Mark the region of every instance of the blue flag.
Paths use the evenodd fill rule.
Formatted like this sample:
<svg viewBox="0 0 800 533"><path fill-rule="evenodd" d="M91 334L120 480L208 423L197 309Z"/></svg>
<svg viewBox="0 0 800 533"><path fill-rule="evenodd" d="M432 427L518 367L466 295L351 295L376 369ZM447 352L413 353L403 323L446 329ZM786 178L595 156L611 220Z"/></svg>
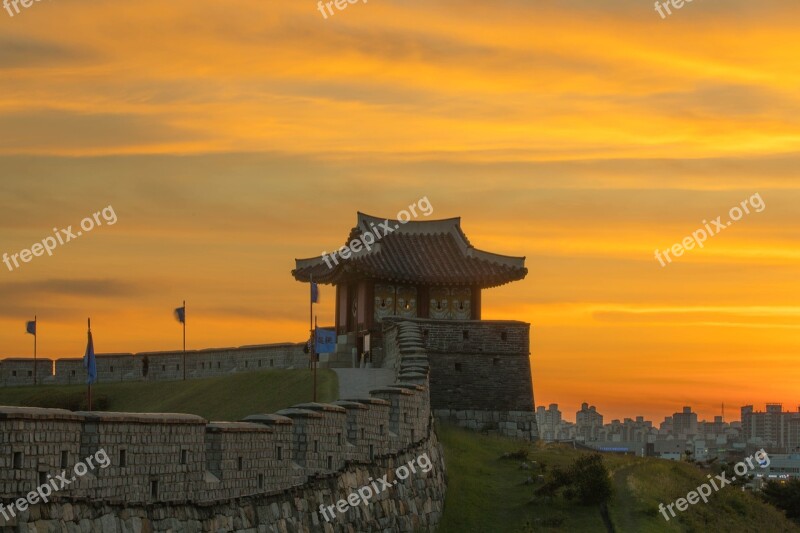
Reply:
<svg viewBox="0 0 800 533"><path fill-rule="evenodd" d="M88 336L88 341L85 355L83 360L84 366L87 371L87 384L90 385L96 381L97 375L96 362L91 331L89 329Z"/></svg>
<svg viewBox="0 0 800 533"><path fill-rule="evenodd" d="M183 307L179 307L174 310L174 314L177 320L182 323L185 323L185 306Z"/></svg>
<svg viewBox="0 0 800 533"><path fill-rule="evenodd" d="M35 336L36 334L36 321L28 321L26 324L26 332Z"/></svg>
<svg viewBox="0 0 800 533"><path fill-rule="evenodd" d="M317 328L316 331L315 351L317 354L324 353L334 353L336 350L336 334L334 330Z"/></svg>
<svg viewBox="0 0 800 533"><path fill-rule="evenodd" d="M311 282L311 302L314 303L318 303L319 299L319 291L318 286L316 282Z"/></svg>

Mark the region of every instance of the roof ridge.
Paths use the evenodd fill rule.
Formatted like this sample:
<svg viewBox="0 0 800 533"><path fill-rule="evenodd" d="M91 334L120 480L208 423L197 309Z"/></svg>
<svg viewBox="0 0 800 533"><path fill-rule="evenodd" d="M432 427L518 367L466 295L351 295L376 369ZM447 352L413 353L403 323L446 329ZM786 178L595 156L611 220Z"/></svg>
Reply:
<svg viewBox="0 0 800 533"><path fill-rule="evenodd" d="M347 259L338 257L330 263L323 262L323 257L296 260L296 268L291 272L298 281L309 281L312 275L315 282L335 284L354 274L373 278L415 283L448 284L476 284L486 288L522 279L526 276L525 257L512 256L485 251L474 247L461 227L461 217L432 220L405 220L380 218L358 211L356 225L350 230L346 247L354 240L369 241L365 236L368 232L373 237L368 249L366 243L356 252L352 251Z"/></svg>

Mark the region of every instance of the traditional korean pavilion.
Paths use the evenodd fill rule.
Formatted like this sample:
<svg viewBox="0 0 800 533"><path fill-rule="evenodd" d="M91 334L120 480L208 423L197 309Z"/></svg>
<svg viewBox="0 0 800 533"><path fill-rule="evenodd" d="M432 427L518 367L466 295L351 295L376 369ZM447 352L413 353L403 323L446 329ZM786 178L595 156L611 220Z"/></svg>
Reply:
<svg viewBox="0 0 800 533"><path fill-rule="evenodd" d="M307 259L297 259L292 275L299 281L334 285L336 289L335 327L339 335L352 334L353 343L362 351L364 335L380 333L382 318L392 316L453 320L481 320L481 290L524 279L527 273L523 257L515 257L486 252L474 247L461 229L460 217L441 220L402 222L374 217L358 212L356 224L343 244L354 250L352 254L325 255ZM372 240L366 233L372 233L375 243L368 249L362 245L350 245L355 240L365 242ZM386 228L393 230L385 236Z"/></svg>

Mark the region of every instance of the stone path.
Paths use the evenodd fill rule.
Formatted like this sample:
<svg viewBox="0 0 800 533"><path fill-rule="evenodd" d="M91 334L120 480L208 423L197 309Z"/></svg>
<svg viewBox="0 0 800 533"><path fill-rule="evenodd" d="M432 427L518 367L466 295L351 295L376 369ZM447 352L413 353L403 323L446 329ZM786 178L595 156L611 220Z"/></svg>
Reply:
<svg viewBox="0 0 800 533"><path fill-rule="evenodd" d="M352 368L332 368L337 373L339 384L339 399L369 397L369 391L389 385L395 382L395 373L393 369L374 368L370 369Z"/></svg>

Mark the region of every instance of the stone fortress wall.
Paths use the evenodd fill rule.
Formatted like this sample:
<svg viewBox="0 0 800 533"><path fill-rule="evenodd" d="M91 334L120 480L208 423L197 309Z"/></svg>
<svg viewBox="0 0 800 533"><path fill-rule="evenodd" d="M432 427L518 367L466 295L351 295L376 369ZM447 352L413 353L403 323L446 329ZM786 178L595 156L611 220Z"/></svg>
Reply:
<svg viewBox="0 0 800 533"><path fill-rule="evenodd" d="M504 435L533 440L538 439L530 361L530 324L517 321L456 321L421 319L402 319L420 326L424 350L430 363L431 408L435 417L468 428L478 430L494 430ZM391 350L392 343L388 342L383 364L388 366L399 360ZM387 341L392 340L396 334L391 330L383 332ZM393 319L386 319L384 323L391 324Z"/></svg>
<svg viewBox="0 0 800 533"><path fill-rule="evenodd" d="M217 348L186 351L186 379L213 377L232 373L271 369L304 368L308 366L309 356L304 351L305 343L281 343L231 348ZM184 353L180 350L131 354L96 354L96 361L98 382L179 380L183 378L183 363ZM33 372L36 367L37 384L83 384L87 378L82 357L60 359L38 358L35 365L31 358L11 358L0 360L0 386L22 386L34 384Z"/></svg>
<svg viewBox="0 0 800 533"><path fill-rule="evenodd" d="M23 531L115 532L184 531L433 531L440 520L445 494L445 466L433 426L429 389L431 365L420 324L399 321L386 325L386 354L390 354L398 382L371 392L368 398L346 398L331 404L311 403L297 405L273 414L255 414L237 422L209 422L195 415L76 412L54 409L0 407L0 501L8 505L64 470L71 476L75 463L103 449L112 463L105 469L95 468L51 496L52 502L36 504L7 521L0 515L0 526L11 526ZM331 505L388 473L393 481L393 468L426 453L434 467L427 473L419 471L379 495L370 504L353 507L326 523L317 512L320 505ZM253 347L246 367L270 355L285 365L298 345L279 345L283 348ZM210 372L231 370L214 366L216 356L196 352L194 363L210 363ZM174 354L147 354L166 367ZM136 373L135 363L118 369ZM109 357L138 361L138 355Z"/></svg>

